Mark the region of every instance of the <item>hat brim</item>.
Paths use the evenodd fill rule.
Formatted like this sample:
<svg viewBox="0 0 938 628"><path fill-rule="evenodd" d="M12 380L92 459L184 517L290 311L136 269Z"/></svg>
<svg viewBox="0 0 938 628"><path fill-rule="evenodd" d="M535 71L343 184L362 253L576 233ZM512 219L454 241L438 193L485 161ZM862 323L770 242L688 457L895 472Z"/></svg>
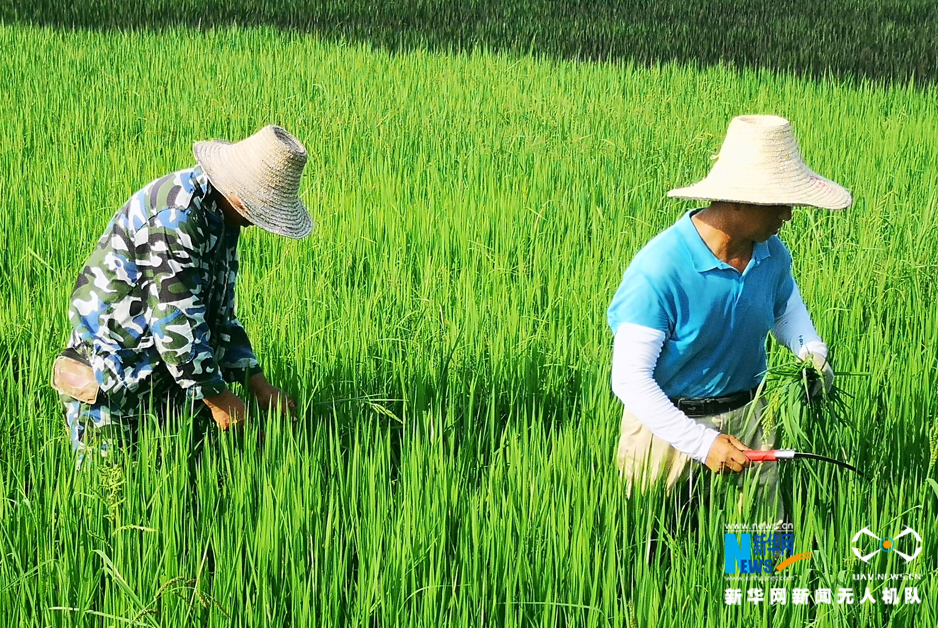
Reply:
<svg viewBox="0 0 938 628"><path fill-rule="evenodd" d="M735 202L758 205L773 205L806 206L830 210L843 210L852 204L852 194L842 186L812 172L810 175L762 185L756 187L724 181L713 180L709 177L691 186L673 189L667 193L667 197L692 200Z"/></svg>

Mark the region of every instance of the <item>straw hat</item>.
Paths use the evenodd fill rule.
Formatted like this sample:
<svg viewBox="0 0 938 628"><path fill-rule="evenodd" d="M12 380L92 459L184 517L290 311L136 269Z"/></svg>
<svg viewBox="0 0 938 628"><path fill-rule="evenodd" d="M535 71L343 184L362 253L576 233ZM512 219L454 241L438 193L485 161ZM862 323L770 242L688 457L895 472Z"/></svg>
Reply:
<svg viewBox="0 0 938 628"><path fill-rule="evenodd" d="M810 206L833 210L847 208L852 202L851 193L838 184L813 172L804 162L789 121L778 116L750 115L733 118L716 162L705 179L693 185L668 191L668 197L701 200L724 201L766 205Z"/></svg>
<svg viewBox="0 0 938 628"><path fill-rule="evenodd" d="M299 184L308 156L302 143L281 127L269 125L242 141L234 143L218 139L193 143L193 154L213 185L251 222L268 232L296 239L304 237L313 230L313 222L298 195Z"/></svg>

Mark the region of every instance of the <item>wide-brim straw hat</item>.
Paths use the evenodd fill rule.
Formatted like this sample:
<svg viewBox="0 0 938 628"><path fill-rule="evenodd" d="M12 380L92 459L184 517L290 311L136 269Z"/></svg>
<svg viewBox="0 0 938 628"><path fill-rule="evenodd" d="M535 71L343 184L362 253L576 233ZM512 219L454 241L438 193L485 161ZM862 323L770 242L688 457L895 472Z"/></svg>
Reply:
<svg viewBox="0 0 938 628"><path fill-rule="evenodd" d="M266 231L298 240L313 231L313 221L298 195L299 183L309 155L301 142L281 127L269 125L247 138L235 143L219 139L195 142L192 153L207 175L211 184L231 202L233 206L251 222Z"/></svg>
<svg viewBox="0 0 938 628"><path fill-rule="evenodd" d="M727 134L715 163L706 178L691 186L674 189L667 193L669 197L698 200L723 201L765 205L809 206L833 210L844 209L852 203L851 193L840 185L815 173L804 162L789 121L778 116L762 115L747 115L734 118L730 123Z"/></svg>

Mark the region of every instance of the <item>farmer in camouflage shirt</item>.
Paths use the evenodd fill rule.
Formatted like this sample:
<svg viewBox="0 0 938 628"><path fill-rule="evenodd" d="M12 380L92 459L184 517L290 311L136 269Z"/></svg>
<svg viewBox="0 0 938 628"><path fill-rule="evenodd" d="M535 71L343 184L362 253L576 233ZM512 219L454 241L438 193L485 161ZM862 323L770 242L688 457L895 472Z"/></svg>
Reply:
<svg viewBox="0 0 938 628"><path fill-rule="evenodd" d="M241 228L254 224L268 231L296 239L309 234L314 225L296 192L308 155L299 141L280 127L268 126L249 138L234 144L219 140L194 144L197 166L158 178L139 191L115 214L79 276L72 294L69 315L72 331L65 354L90 367L98 390L93 402L82 402L61 391L73 450L84 451L88 432L111 435L101 443L106 455L108 439L134 430L142 406L150 399L202 400L210 409L220 430L242 423L245 413L244 403L228 389L227 383L242 382L263 407L274 404L285 410L293 407L293 400L265 379L243 326L235 316L235 284L238 268L237 245Z"/></svg>

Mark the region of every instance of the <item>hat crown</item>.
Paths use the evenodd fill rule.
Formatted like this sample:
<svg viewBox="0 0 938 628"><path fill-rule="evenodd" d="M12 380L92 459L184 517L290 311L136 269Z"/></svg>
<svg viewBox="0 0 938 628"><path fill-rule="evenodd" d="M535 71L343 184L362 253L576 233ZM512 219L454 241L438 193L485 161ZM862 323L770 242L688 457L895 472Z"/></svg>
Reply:
<svg viewBox="0 0 938 628"><path fill-rule="evenodd" d="M751 173L775 174L780 168L785 169L793 166L802 160L801 153L790 122L778 116L762 115L750 115L735 117L731 122L719 154L717 166L721 169L731 168L737 170L744 168Z"/></svg>
<svg viewBox="0 0 938 628"><path fill-rule="evenodd" d="M299 186L309 156L302 142L281 127L269 124L247 138L235 143L218 140L194 143L193 153L206 172L213 186L230 198L237 197L239 211L253 223L270 232L295 238L303 237L313 229L313 223L298 196Z"/></svg>
<svg viewBox="0 0 938 628"><path fill-rule="evenodd" d="M808 205L832 209L840 209L848 206L852 201L850 193L836 183L818 175L805 164L790 122L784 118L772 115L746 115L733 118L713 167L705 179L691 186L670 190L669 197L726 201L767 205Z"/></svg>
<svg viewBox="0 0 938 628"><path fill-rule="evenodd" d="M303 144L286 130L276 125L268 125L253 135L232 146L242 145L245 159L244 168L255 169L257 175L272 183L277 183L283 193L293 195L298 193L300 181L308 159L308 154Z"/></svg>

